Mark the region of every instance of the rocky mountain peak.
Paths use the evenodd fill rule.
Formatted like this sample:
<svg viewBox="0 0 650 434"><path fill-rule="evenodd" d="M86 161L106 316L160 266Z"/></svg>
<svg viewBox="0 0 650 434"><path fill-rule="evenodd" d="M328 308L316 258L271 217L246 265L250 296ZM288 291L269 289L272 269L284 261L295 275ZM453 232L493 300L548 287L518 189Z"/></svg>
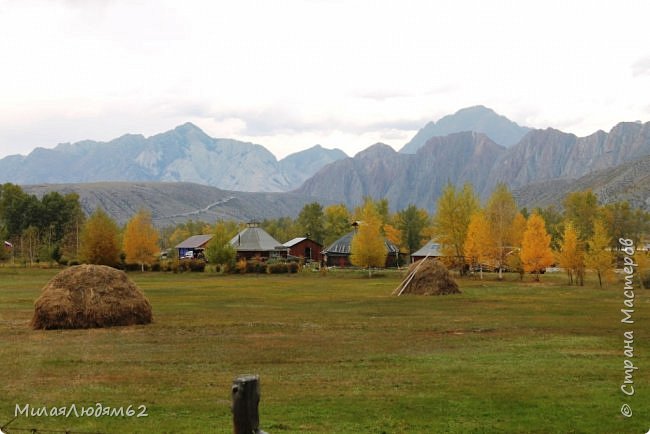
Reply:
<svg viewBox="0 0 650 434"><path fill-rule="evenodd" d="M374 158L372 159L381 158L389 158L398 153L392 147L386 144L382 143L375 143L375 144L355 154L354 158L357 159Z"/></svg>
<svg viewBox="0 0 650 434"><path fill-rule="evenodd" d="M445 116L436 122L429 122L401 149L399 153L414 153L433 137L443 137L457 132L470 131L483 133L496 143L506 147L514 146L531 129L522 127L491 109L481 105L461 109L452 115Z"/></svg>

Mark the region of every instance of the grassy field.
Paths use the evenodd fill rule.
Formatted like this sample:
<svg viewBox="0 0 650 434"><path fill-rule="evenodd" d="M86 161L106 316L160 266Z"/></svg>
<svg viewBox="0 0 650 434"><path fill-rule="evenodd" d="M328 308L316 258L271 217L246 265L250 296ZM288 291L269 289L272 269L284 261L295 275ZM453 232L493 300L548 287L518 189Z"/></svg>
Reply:
<svg viewBox="0 0 650 434"><path fill-rule="evenodd" d="M461 279L462 295L438 297L390 297L402 276L389 272L371 279L355 273L304 274L284 276L136 273L129 274L149 298L155 312L153 325L90 330L34 331L28 327L36 297L56 271L0 268L0 427L14 418L16 405L53 408L101 404L110 407L146 406L147 417L17 417L6 430L12 434L17 428L112 433L231 433L232 427L230 409L230 387L234 376L250 373L260 374L262 386L261 427L270 433L645 433L650 427L650 293L636 289L634 324L622 324L623 291L621 283L599 290L590 282L583 288L565 286L564 275L544 275L541 283L520 282L512 275L504 282ZM619 390L624 378L624 331L634 331L635 395L628 397ZM622 417L620 408L626 402L634 412L631 418Z"/></svg>

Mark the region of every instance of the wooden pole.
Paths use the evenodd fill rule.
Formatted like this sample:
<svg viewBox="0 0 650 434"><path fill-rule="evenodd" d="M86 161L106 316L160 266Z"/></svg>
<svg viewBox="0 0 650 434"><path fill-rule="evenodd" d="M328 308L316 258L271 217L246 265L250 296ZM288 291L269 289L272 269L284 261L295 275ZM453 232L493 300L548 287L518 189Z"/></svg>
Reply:
<svg viewBox="0 0 650 434"><path fill-rule="evenodd" d="M260 399L260 389L259 376L255 375L245 375L237 378L233 381L232 390L232 407L234 430L234 434L267 434L259 429L259 418L258 407Z"/></svg>

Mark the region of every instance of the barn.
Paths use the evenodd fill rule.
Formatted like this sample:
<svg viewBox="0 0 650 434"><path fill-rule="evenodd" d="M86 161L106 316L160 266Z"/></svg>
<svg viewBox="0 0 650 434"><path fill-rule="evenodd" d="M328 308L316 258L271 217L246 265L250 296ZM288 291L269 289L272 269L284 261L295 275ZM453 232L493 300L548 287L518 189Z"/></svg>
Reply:
<svg viewBox="0 0 650 434"><path fill-rule="evenodd" d="M257 258L261 259L278 258L286 258L288 254L288 248L283 245L260 227L258 223L253 222L246 225L248 226L231 239L230 244L237 250L237 259L250 259Z"/></svg>
<svg viewBox="0 0 650 434"><path fill-rule="evenodd" d="M423 259L427 256L433 258L439 258L442 256L441 249L441 245L432 240L427 242L424 246L415 252L411 254L411 261L414 262Z"/></svg>
<svg viewBox="0 0 650 434"><path fill-rule="evenodd" d="M320 262L322 259L322 252L323 246L319 243L307 237L298 237L286 242L283 245L289 249L288 254L292 256L303 258L305 262Z"/></svg>
<svg viewBox="0 0 650 434"><path fill-rule="evenodd" d="M337 240L325 249L323 252L324 259L327 266L347 267L351 265L350 258L351 242L357 230L353 230ZM386 260L386 267L392 267L397 266L400 252L398 247L388 240L384 238L384 242L388 254Z"/></svg>
<svg viewBox="0 0 650 434"><path fill-rule="evenodd" d="M190 253L192 258L202 257L206 246L213 237L213 235L209 234L207 235L195 235L188 238L179 244L175 246L178 252L178 258L184 258L189 257Z"/></svg>

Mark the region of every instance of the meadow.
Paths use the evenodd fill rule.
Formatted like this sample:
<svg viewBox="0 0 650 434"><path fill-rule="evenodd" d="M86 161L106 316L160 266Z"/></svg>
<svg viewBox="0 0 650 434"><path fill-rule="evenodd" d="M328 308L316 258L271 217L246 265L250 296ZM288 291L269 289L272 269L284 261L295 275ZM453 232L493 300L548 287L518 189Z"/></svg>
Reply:
<svg viewBox="0 0 650 434"><path fill-rule="evenodd" d="M621 324L624 297L622 283L599 289L591 276L584 287L567 286L564 274L546 274L539 283L512 275L498 282L489 273L484 281L468 278L458 280L463 294L437 297L408 296L396 298L390 295L403 276L398 272L383 272L369 280L364 273L346 272L227 276L204 273L129 273L153 305L154 323L144 326L86 330L34 331L28 326L39 291L58 270L0 268L0 426L8 433L26 430L116 433L231 433L230 387L236 375L260 374L262 398L260 405L261 428L270 433L643 433L650 429L650 292L635 289L633 324ZM17 407L50 408L96 406L117 408L146 406L146 417L100 417L14 416ZM632 373L635 391L631 397L621 393L626 358L640 368ZM624 331L633 331L633 359L624 355ZM621 405L630 404L632 417L621 416Z"/></svg>

